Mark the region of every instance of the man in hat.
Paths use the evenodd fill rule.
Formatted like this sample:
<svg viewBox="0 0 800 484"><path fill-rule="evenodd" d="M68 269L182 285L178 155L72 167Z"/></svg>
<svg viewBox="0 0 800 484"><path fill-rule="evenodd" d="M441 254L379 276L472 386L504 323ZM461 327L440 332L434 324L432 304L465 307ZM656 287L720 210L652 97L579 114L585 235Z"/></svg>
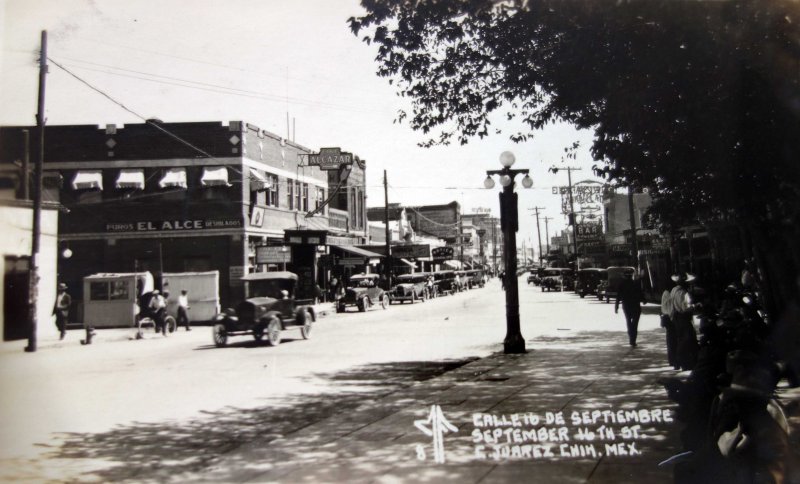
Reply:
<svg viewBox="0 0 800 484"><path fill-rule="evenodd" d="M66 334L66 325L68 321L69 311L71 304L71 296L66 292L67 288L67 285L63 283L59 283L57 287L57 294L52 315L56 315L56 319L55 323L60 334L60 339L63 340Z"/></svg>
<svg viewBox="0 0 800 484"><path fill-rule="evenodd" d="M622 303L623 311L625 317L630 347L637 347L636 342L638 331L638 325L641 314L641 304L644 300L643 292L638 278L634 279L634 273L625 273L617 295L615 307L615 313L618 313L620 303Z"/></svg>
<svg viewBox="0 0 800 484"><path fill-rule="evenodd" d="M166 335L165 321L166 305L167 307L166 300L157 289L152 291L152 296L149 303L149 307L156 326L156 332L161 332Z"/></svg>
<svg viewBox="0 0 800 484"><path fill-rule="evenodd" d="M690 284L695 280L695 275L688 273L683 273L672 276L672 280L677 284L670 292L670 318L675 329L677 344L677 362L681 370L691 370L696 362L698 350L697 334L694 328L692 317L694 310L698 308L699 304L694 304L688 289Z"/></svg>

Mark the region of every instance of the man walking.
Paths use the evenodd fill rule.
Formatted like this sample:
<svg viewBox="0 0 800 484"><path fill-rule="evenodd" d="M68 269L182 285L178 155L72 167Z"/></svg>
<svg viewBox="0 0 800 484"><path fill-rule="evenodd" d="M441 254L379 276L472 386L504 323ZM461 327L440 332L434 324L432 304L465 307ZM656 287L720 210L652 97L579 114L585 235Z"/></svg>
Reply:
<svg viewBox="0 0 800 484"><path fill-rule="evenodd" d="M190 325L190 321L188 311L190 308L188 298L188 290L181 290L181 293L178 298L177 321L177 325L179 326L183 324L185 327L186 331L191 331Z"/></svg>
<svg viewBox="0 0 800 484"><path fill-rule="evenodd" d="M679 364L677 358L677 336L674 324L670 316L672 310L671 301L671 285L663 291L661 299L661 327L665 329L666 333L666 344L668 364L675 369L679 369Z"/></svg>
<svg viewBox="0 0 800 484"><path fill-rule="evenodd" d="M71 303L71 297L66 291L67 285L63 283L59 283L57 287L57 294L52 315L56 315L56 319L55 323L60 334L60 340L63 340L66 334L66 327L68 320Z"/></svg>
<svg viewBox="0 0 800 484"><path fill-rule="evenodd" d="M697 338L692 319L693 312L698 306L692 300L688 288L690 283L695 280L695 276L688 273L672 276L673 281L677 283L670 293L670 302L671 306L670 317L675 329L677 344L676 360L681 370L692 370L697 360L698 346Z"/></svg>
<svg viewBox="0 0 800 484"><path fill-rule="evenodd" d="M623 280L620 285L616 300L615 309L615 313L619 313L618 312L621 301L626 321L630 347L637 347L636 342L638 331L638 325L641 313L641 303L644 299L643 294L638 278L634 280L632 273L626 273Z"/></svg>

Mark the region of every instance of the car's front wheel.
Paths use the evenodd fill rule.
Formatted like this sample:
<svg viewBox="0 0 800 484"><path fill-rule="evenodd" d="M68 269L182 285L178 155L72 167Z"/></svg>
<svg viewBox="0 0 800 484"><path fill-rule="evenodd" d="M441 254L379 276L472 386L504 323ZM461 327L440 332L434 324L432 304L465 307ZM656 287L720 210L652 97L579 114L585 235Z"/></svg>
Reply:
<svg viewBox="0 0 800 484"><path fill-rule="evenodd" d="M389 299L388 295L384 295L381 300L381 307L386 310L390 303L390 299Z"/></svg>
<svg viewBox="0 0 800 484"><path fill-rule="evenodd" d="M253 335L254 339L258 342L262 341L264 334L264 325L260 323L253 328Z"/></svg>
<svg viewBox="0 0 800 484"><path fill-rule="evenodd" d="M312 328L312 318L308 311L304 311L304 324L301 328L301 334L304 339L310 339L311 332Z"/></svg>
<svg viewBox="0 0 800 484"><path fill-rule="evenodd" d="M357 303L357 307L360 312L365 312L367 308L367 302L366 298L360 298Z"/></svg>
<svg viewBox="0 0 800 484"><path fill-rule="evenodd" d="M213 338L214 342L217 347L223 347L226 345L228 337L227 332L225 325L221 324L216 324L213 328Z"/></svg>
<svg viewBox="0 0 800 484"><path fill-rule="evenodd" d="M280 321L274 316L269 319L266 330L267 337L267 341L270 346L276 346L280 344L281 340L281 330L282 330Z"/></svg>

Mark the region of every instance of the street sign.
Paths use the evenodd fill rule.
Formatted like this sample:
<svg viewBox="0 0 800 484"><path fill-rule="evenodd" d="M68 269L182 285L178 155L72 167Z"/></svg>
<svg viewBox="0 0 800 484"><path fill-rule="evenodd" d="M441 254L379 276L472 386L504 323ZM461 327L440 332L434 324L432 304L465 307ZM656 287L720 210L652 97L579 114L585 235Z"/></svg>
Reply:
<svg viewBox="0 0 800 484"><path fill-rule="evenodd" d="M431 253L429 244L417 244L413 245L395 245L391 247L392 256L399 258L429 258Z"/></svg>
<svg viewBox="0 0 800 484"><path fill-rule="evenodd" d="M454 251L453 247L436 247L431 250L432 257L436 261L448 260L453 259Z"/></svg>
<svg viewBox="0 0 800 484"><path fill-rule="evenodd" d="M256 264L274 264L291 263L292 259L291 255L291 251L289 247L281 246L258 246L255 248L256 252Z"/></svg>
<svg viewBox="0 0 800 484"><path fill-rule="evenodd" d="M342 152L340 148L337 147L333 148L320 148L320 152L317 154L308 154L308 164L311 166L317 166L323 170L336 170L343 165L350 165L354 162L352 153Z"/></svg>
<svg viewBox="0 0 800 484"><path fill-rule="evenodd" d="M338 259L338 264L342 266L357 266L365 264L365 257L343 257Z"/></svg>

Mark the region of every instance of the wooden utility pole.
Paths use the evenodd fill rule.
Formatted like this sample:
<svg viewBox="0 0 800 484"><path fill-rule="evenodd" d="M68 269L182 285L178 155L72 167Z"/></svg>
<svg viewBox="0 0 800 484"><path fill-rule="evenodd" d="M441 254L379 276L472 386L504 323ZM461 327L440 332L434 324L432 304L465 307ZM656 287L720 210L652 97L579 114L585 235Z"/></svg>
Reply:
<svg viewBox="0 0 800 484"><path fill-rule="evenodd" d="M550 217L543 217L544 221L545 221L546 231L546 254L549 254L550 247L549 246L549 230L548 221L554 219Z"/></svg>
<svg viewBox="0 0 800 484"><path fill-rule="evenodd" d="M570 212L568 216L573 229L573 248L575 256L575 270L579 270L579 257L577 243L577 221L574 207L572 190L571 173L573 171L579 171L583 169L577 167L553 167L549 170L554 173L556 173L561 169L567 170L568 174L568 192L569 196Z"/></svg>
<svg viewBox="0 0 800 484"><path fill-rule="evenodd" d="M540 233L539 212L540 208L542 210L546 207L533 207L528 209L534 211L535 211L536 220L537 224L537 234L539 250L539 259L541 264L542 256L542 246Z"/></svg>
<svg viewBox="0 0 800 484"><path fill-rule="evenodd" d="M388 188L387 173L384 169L384 186L385 202L384 211L385 233L385 247L386 257L384 267L384 273L386 280L387 287L383 289L391 289L391 252L390 239L389 216L388 193Z"/></svg>
<svg viewBox="0 0 800 484"><path fill-rule="evenodd" d="M25 352L35 352L37 348L38 305L38 288L39 284L38 257L40 247L41 225L42 189L44 149L45 105L45 92L47 68L47 31L41 31L41 47L39 63L39 80L37 121L38 141L38 151L34 169L34 183L33 198L32 245L30 265L29 288L29 305L31 313L29 331L28 344L25 348Z"/></svg>

